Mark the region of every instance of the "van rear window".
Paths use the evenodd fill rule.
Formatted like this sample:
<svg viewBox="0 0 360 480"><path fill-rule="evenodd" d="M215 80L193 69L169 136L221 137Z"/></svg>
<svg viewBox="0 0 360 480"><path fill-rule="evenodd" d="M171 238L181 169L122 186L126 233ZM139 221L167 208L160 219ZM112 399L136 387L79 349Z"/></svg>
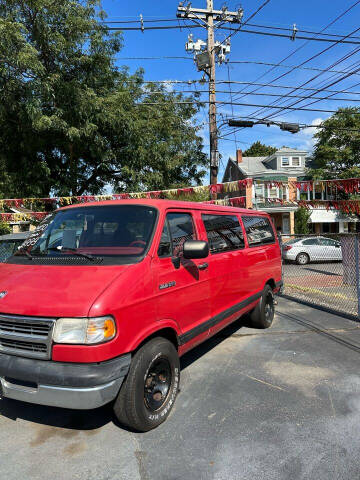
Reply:
<svg viewBox="0 0 360 480"><path fill-rule="evenodd" d="M243 232L238 219L236 216L228 215L217 215L203 214L202 218L207 234L209 245L210 253L217 253L244 248L244 241Z"/></svg>
<svg viewBox="0 0 360 480"><path fill-rule="evenodd" d="M268 219L268 218L260 216L242 216L242 220L244 224L249 246L257 246L265 244L273 243L275 242L275 238L273 229Z"/></svg>

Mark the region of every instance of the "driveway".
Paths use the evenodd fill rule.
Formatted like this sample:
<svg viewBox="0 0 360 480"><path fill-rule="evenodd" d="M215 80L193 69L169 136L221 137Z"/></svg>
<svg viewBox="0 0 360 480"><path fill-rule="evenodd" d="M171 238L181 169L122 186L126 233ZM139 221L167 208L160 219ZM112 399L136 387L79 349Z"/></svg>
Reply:
<svg viewBox="0 0 360 480"><path fill-rule="evenodd" d="M122 429L113 423L110 408L104 408L91 412L77 412L37 406L6 400L0 401L0 461L2 478L9 480L22 479L151 480L234 479L238 480L359 479L360 378L359 373L360 345L360 325L354 322L280 298L274 326L266 331L250 329L237 323L182 358L182 388L170 418L156 430L143 434L136 434Z"/></svg>

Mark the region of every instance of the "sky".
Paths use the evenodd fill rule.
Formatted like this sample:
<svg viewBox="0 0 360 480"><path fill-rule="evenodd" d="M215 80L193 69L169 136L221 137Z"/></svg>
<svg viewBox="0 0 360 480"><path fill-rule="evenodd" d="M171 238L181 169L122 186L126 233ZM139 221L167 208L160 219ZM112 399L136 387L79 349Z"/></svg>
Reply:
<svg viewBox="0 0 360 480"><path fill-rule="evenodd" d="M298 68L275 82L276 78L291 69L280 67L274 68L262 65L230 62L255 62L280 63L286 56L291 55L283 64L296 66L332 45L329 50L306 63L304 67L325 69L360 46L352 44L336 44L325 42L267 36L239 32L231 36L231 51L228 57L229 63L217 66L215 80L228 80L246 82L254 82L261 76L260 82L294 87L310 80L321 72ZM145 69L145 80L199 80L203 74L197 71L191 55L184 50L189 31L185 26L183 29L138 31L127 31L123 33L124 46L117 59L117 65L127 65L132 73L140 67ZM250 20L252 24L275 27L290 28L295 23L298 29L318 33L357 0L271 0L268 4ZM220 130L220 136L225 135L218 143L221 157L219 177L221 179L228 157L235 154L237 148L244 150L257 140L276 147L287 146L311 151L314 143L313 134L317 129L309 128L296 134L281 131L278 127L257 126L240 130L236 134L226 135L233 130L224 125ZM140 0L135 1L121 0L104 0L102 4L108 16L106 20L127 22L137 20L142 13L144 20L165 19L175 19L178 2L173 0L160 1ZM243 95L257 87L232 84L232 100L243 103L268 105L277 98L265 94L288 93L292 90L267 87L261 88L257 91L266 95ZM347 35L360 26L360 3L323 32L328 34ZM332 113L285 110L277 114L273 119L312 125L318 124ZM320 101L308 107L326 110L335 110L341 106L358 106L353 100L360 100L360 94L339 94L330 99ZM244 117L253 115L257 108L237 105L218 105L218 125L227 116ZM231 12L241 5L244 10L244 20L254 13L264 0L244 0L240 3L233 0L227 0L226 5ZM360 91L360 72L334 85L329 89ZM305 87L318 88L335 80L342 75L326 72L308 83ZM197 122L205 124L201 131L204 141L204 152L209 152L208 130L206 125L208 121L207 106L198 115ZM334 67L338 70L355 69L360 62L359 53L355 53ZM216 89L226 91L217 95L217 101L227 101L231 99L228 84L219 84ZM195 39L206 39L206 30L200 27L191 30ZM189 85L175 86L176 91L207 88L198 84ZM133 57L164 57L168 56L189 57L182 59L136 59ZM225 30L216 30L215 39L221 41L230 33ZM206 0L192 0L192 7L206 8ZM268 109L259 113L260 118L276 111ZM214 8L220 9L225 2L214 0ZM288 105L296 99L285 99L280 105ZM292 95L308 95L307 91L295 91ZM351 101L333 100L338 97L347 98ZM359 37L355 40L360 42L360 30L353 35ZM309 33L297 33L304 36L315 37ZM316 96L325 96L330 94L319 92ZM245 88L241 95L233 93ZM141 24L125 24L129 26L138 26ZM207 93L201 97L207 101ZM246 26L254 31L258 28ZM304 100L299 106L309 102ZM263 31L273 31L259 28ZM278 30L282 34L287 32Z"/></svg>

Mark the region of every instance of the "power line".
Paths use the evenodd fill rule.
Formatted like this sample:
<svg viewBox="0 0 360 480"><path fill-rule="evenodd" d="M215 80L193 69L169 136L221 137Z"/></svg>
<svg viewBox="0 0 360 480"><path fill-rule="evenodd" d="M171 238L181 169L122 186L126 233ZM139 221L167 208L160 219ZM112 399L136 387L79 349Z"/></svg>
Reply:
<svg viewBox="0 0 360 480"><path fill-rule="evenodd" d="M360 0L358 0L350 6L344 11L340 14L322 29L320 33L322 33L339 20L360 3ZM266 84L268 85L291 73L297 68L303 67L307 63L312 60L312 57L299 65L295 67L293 67L290 71L283 74L275 78ZM309 40L304 43L295 49L289 54L282 59L279 63L284 62L294 55L299 51L305 47L309 42ZM259 81L263 77L277 68L277 66L274 66L268 70L264 73L255 79L255 82ZM248 94L246 92L239 98L243 98ZM260 89L256 89L252 91L257 91Z"/></svg>
<svg viewBox="0 0 360 480"><path fill-rule="evenodd" d="M345 73L344 71L338 70L327 70L319 68L313 67L301 67L294 65L287 65L280 63L273 63L258 61L252 61L233 60L225 62L231 64L249 64L269 66L286 68L290 69L294 69L325 72L336 73ZM118 60L135 60L170 60L168 59L178 60L180 59L194 61L192 57L186 56L149 56L147 57L117 57Z"/></svg>
<svg viewBox="0 0 360 480"><path fill-rule="evenodd" d="M314 109L310 109L299 107L295 108L289 107L277 106L271 107L272 108L276 108L280 110L289 110L287 109L293 110L306 111L328 113L336 113L336 110ZM215 104L227 105L231 105L231 104L239 106L268 108L270 105L264 105L244 103L220 101L216 101ZM204 101L179 101L171 102L171 105L186 105L207 104L211 102L207 101ZM165 105L161 102L144 102L142 103L134 104L137 106L146 106Z"/></svg>
<svg viewBox="0 0 360 480"><path fill-rule="evenodd" d="M252 18L258 14L260 10L266 6L270 1L271 0L265 0L258 8L255 12L248 17L239 27L238 29L230 29L235 31L232 33L225 38L221 43L223 44L227 42L234 34L241 30L243 26L247 24Z"/></svg>
<svg viewBox="0 0 360 480"><path fill-rule="evenodd" d="M230 75L230 68L228 64L227 64L228 82L230 96L231 104L231 109L232 115L234 114L233 103L233 99L231 86ZM234 136L236 148L237 150L237 137L235 132ZM219 90L218 92L220 93Z"/></svg>
<svg viewBox="0 0 360 480"><path fill-rule="evenodd" d="M328 84L323 88L328 88L342 81L360 71L360 67L353 71L352 71L348 73ZM303 83L301 86L305 86L306 85L321 75L321 73ZM323 89L319 88L314 92L309 94L308 97L312 97L315 93L319 93ZM288 106L292 107L302 101L303 100L297 100ZM360 46L356 51L352 52L351 55L355 54L356 53L360 50ZM266 116L266 118L270 118L276 114L274 112L273 114ZM290 93L296 92L296 88L295 87ZM274 102L278 102L282 99L279 99ZM273 106L275 107L270 107L273 108L277 108L277 106Z"/></svg>
<svg viewBox="0 0 360 480"><path fill-rule="evenodd" d="M189 84L198 83L202 84L204 82L200 79L192 79L190 80L153 80L143 81L144 84ZM253 82L239 81L231 80L230 83L232 84L245 85L266 86L270 88L293 89L295 86L283 85L279 85L271 84L269 85L261 83ZM341 93L345 94L360 95L360 92L354 92L346 90L328 90L324 89L321 91L337 94ZM303 87L297 87L298 90L311 91L317 91L317 88ZM230 82L227 80L218 80L214 83L219 84L227 84ZM347 88L354 88L354 84L353 86ZM239 92L231 92L234 93L241 93ZM348 73L347 71L343 73Z"/></svg>
<svg viewBox="0 0 360 480"><path fill-rule="evenodd" d="M246 21L242 25L246 24L251 27L268 29L273 30L288 31L290 35L293 31L293 28L289 27L279 27L275 25L267 25L248 23L250 22ZM107 20L100 22L102 25L127 24L134 24L141 23L141 19L131 20L126 21L118 20L114 21L110 20ZM306 30L298 27L295 31L315 35L320 35L332 37L340 37L343 35L333 33L329 33L315 32L310 30ZM170 18L164 18L162 19L155 19L151 20L143 19L142 23L165 23L178 22L178 19ZM352 39L360 40L360 36L351 36Z"/></svg>
<svg viewBox="0 0 360 480"><path fill-rule="evenodd" d="M340 63L356 53L360 48L358 47L347 54L335 62L326 69L327 70L331 69L336 65ZM310 61L314 59L333 48L336 44L327 47L303 62L299 65L301 66ZM321 72L316 75L309 80L300 85L300 87L306 86L309 83L320 76L326 72ZM295 68L287 72L286 72L274 79L273 81L277 81L290 73L295 70ZM344 79L348 77L347 73L346 75L336 82L326 86L323 88L327 88ZM359 27L353 31L349 34L347 36L351 35L359 30L360 30L360 27ZM275 100L272 105L281 102L281 97L280 99ZM260 111L258 110L254 112L253 111L253 115L257 115ZM289 94L293 93L298 89L295 87ZM246 94L241 97L242 98L250 93L248 91ZM251 93L252 93L260 89L255 89ZM317 89L316 93L322 90ZM358 70L354 72L351 74L355 74ZM297 103L296 101L293 105ZM312 96L313 94L308 95ZM273 116L274 114L270 115Z"/></svg>
<svg viewBox="0 0 360 480"><path fill-rule="evenodd" d="M293 69L301 70L318 71L322 72L339 73L346 73L343 71L330 69L332 70L327 70L319 68L313 67L302 67L294 65L287 65L280 63L272 63L257 61L240 61L232 60L227 63L236 64L252 64L269 66L286 68Z"/></svg>
<svg viewBox="0 0 360 480"><path fill-rule="evenodd" d="M184 28L198 28L202 27L201 25L185 24L184 26L180 25L153 26L143 27L109 27L105 25L103 26L109 31L138 31L144 33L145 31L158 30L180 30ZM229 27L222 27L218 26L217 29L221 29L233 32L232 34L227 36L226 39L228 39L234 34L239 32L244 33L276 37L289 39L289 35L271 32L267 32L256 30L251 30L242 28L240 29L236 29ZM360 41L348 40L339 40L328 38L318 38L305 36L301 35L297 35L295 39L304 40L324 42L328 42L336 44L340 43L347 44L360 44Z"/></svg>
<svg viewBox="0 0 360 480"><path fill-rule="evenodd" d="M286 98L298 98L303 100L307 100L311 97L308 96L292 95L281 94L263 93L252 93L248 95L261 96L277 97ZM326 97L312 97L318 101L325 100L337 101L354 102L360 102L360 99L346 98L330 98L338 93L332 93L334 94ZM181 94L186 93L190 93L209 94L209 90L172 90L171 93ZM229 80L229 90L218 90L217 88L217 93L225 94L229 94L232 102L232 95L240 92L232 91L230 86L232 82ZM142 95L163 94L167 92L161 91L144 91ZM316 89L312 89L316 92L319 91Z"/></svg>

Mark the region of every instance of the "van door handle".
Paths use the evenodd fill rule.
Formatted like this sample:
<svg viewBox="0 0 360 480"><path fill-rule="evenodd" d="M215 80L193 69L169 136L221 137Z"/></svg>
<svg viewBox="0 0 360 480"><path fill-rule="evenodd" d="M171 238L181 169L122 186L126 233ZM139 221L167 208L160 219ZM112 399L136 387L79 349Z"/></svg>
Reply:
<svg viewBox="0 0 360 480"><path fill-rule="evenodd" d="M208 268L208 263L204 262L206 263L203 263L199 265L198 264L198 269L200 270L204 270Z"/></svg>

